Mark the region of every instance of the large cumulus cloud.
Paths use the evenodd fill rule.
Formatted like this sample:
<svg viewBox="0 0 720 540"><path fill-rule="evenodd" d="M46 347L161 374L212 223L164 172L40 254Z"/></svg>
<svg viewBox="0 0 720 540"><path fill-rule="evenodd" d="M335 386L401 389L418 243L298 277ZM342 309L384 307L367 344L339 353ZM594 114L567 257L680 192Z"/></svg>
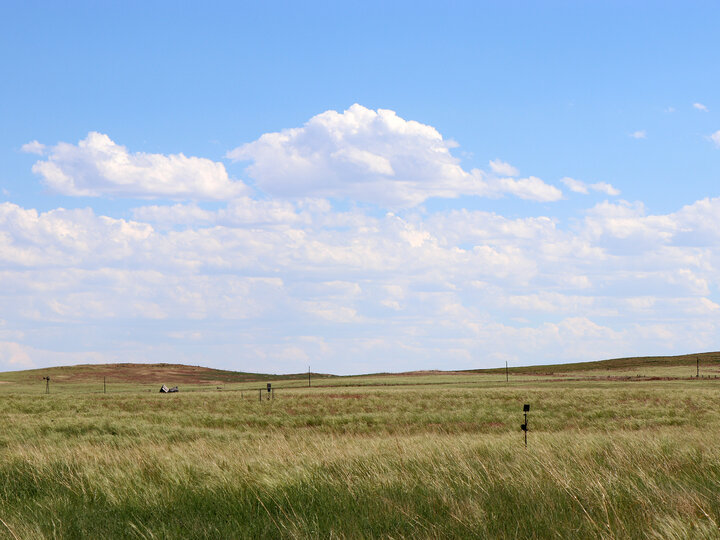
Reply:
<svg viewBox="0 0 720 540"><path fill-rule="evenodd" d="M553 201L562 198L561 190L535 177L513 178L518 172L510 166L493 166L490 173L476 169L466 172L451 152L454 143L446 140L434 127L400 117L393 110L372 110L356 104L343 112L327 111L310 119L304 126L262 135L259 139L231 150L226 156L235 161L250 161L247 172L262 190L276 197L325 197L349 199L377 204L386 208L413 207L432 197L452 198L462 195L475 195L495 197L510 194L526 199L542 201Z"/></svg>

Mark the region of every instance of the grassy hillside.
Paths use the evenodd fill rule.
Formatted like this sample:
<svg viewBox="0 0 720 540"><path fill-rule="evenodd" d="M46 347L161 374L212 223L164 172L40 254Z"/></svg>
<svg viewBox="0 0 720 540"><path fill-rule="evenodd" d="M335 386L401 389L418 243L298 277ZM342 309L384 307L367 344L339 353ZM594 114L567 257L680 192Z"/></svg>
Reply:
<svg viewBox="0 0 720 540"><path fill-rule="evenodd" d="M341 377L313 375L313 388L307 388L307 374L276 376L167 364L84 365L0 374L0 453L0 538L464 538L720 538L720 449L720 411L717 407L719 352L671 357L631 358L574 364L513 368L507 383L504 370L461 372L422 372ZM529 443L525 449L520 428L523 403L531 403ZM160 383L182 387L179 394L158 395ZM261 389L268 380L278 389L273 400ZM51 395L44 395L43 376L51 377ZM705 378L693 379L697 356ZM108 379L108 394L102 392L102 378Z"/></svg>
<svg viewBox="0 0 720 540"><path fill-rule="evenodd" d="M186 384L211 384L236 383L307 379L307 373L278 375L229 371L196 366L190 366L178 364L145 364L120 363L116 364L88 364L17 371L0 373L0 381L19 383L30 383L40 381L48 375L52 381L60 383L84 383L102 381L105 377L109 382L120 383L155 384L159 383ZM312 374L316 378L327 378L331 375Z"/></svg>
<svg viewBox="0 0 720 540"><path fill-rule="evenodd" d="M687 377L694 376L696 372L696 363L699 358L702 373L706 375L717 375L720 371L720 352L705 352L691 354L670 356L630 357L597 361L534 366L514 367L509 368L510 374L535 375L571 374L580 376L584 374L606 372L610 374L614 372L623 372L643 374L652 373L669 368L674 368L679 377ZM468 373L504 373L506 368L493 368L495 369L467 370Z"/></svg>
<svg viewBox="0 0 720 540"><path fill-rule="evenodd" d="M96 386L105 379L108 383L130 385L154 385L161 384L201 386L274 382L298 382L297 386L303 386L307 380L307 373L277 375L231 371L177 364L145 364L119 363L115 364L90 364L27 370L0 373L0 383L13 383L21 385L42 385L43 377L49 376L54 384L92 384ZM517 367L509 367L510 376L545 377L550 375L580 377L626 376L630 375L647 377L658 376L668 378L690 378L696 375L696 361L700 360L701 375L713 377L720 374L720 352L707 352L675 356L631 357L589 362ZM383 373L340 377L331 375L311 373L315 385L351 386L384 385L443 384L461 381L459 377L467 375L494 376L487 380L501 380L505 373L505 368L494 368L458 371L421 371L402 373Z"/></svg>

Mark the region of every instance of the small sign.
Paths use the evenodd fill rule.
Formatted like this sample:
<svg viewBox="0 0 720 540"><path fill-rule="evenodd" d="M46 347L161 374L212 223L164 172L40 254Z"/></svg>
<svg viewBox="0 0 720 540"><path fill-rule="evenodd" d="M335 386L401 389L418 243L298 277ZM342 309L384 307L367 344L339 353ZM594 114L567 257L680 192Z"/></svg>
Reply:
<svg viewBox="0 0 720 540"><path fill-rule="evenodd" d="M267 392L271 392L271 383L267 383Z"/></svg>
<svg viewBox="0 0 720 540"><path fill-rule="evenodd" d="M528 404L524 404L523 409L524 412L529 412L530 408L530 405Z"/></svg>

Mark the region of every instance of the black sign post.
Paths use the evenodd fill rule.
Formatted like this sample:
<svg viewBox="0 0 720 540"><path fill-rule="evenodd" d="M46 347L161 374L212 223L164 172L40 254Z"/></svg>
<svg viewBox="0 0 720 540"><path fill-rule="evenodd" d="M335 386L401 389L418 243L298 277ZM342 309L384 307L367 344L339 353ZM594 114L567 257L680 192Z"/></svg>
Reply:
<svg viewBox="0 0 720 540"><path fill-rule="evenodd" d="M524 437L525 447L527 447L527 441L528 423L527 416L530 409L530 405L528 404L524 404L523 408L524 416L524 422L521 426L521 429L524 433Z"/></svg>

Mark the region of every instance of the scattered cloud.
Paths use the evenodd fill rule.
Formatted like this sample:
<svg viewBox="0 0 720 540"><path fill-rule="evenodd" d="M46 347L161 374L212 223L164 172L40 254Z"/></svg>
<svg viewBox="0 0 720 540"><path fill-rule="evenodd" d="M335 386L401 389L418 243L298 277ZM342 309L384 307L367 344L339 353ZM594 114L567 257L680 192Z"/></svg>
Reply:
<svg viewBox="0 0 720 540"><path fill-rule="evenodd" d="M694 109L705 112L709 112L709 109L703 104L696 102L692 104Z"/></svg>
<svg viewBox="0 0 720 540"><path fill-rule="evenodd" d="M103 196L149 198L218 200L233 198L249 192L247 186L241 182L230 180L223 164L206 159L176 154L169 155L141 153L130 153L126 148L115 143L105 134L92 132L76 145L61 142L50 149L47 160L37 162L31 170L40 175L48 186L61 194L73 196Z"/></svg>
<svg viewBox="0 0 720 540"><path fill-rule="evenodd" d="M714 143L716 147L720 148L720 129L709 136L710 140Z"/></svg>
<svg viewBox="0 0 720 540"><path fill-rule="evenodd" d="M28 348L20 344L20 343L0 341L0 368L8 370L15 370L26 369L34 367L34 364L29 353Z"/></svg>
<svg viewBox="0 0 720 540"><path fill-rule="evenodd" d="M251 161L246 171L260 189L275 197L286 198L316 197L346 199L371 203L387 208L414 207L432 197L453 198L463 195L497 197L509 194L530 200L547 201L559 200L562 196L560 190L535 177L520 179L498 177L518 175L516 168L499 160L492 161L490 173L475 169L466 172L449 150L457 144L447 140L433 127L399 117L394 111L382 109L374 110L355 104L342 113L327 111L312 118L302 127L264 134L258 139L229 151L226 156L234 161Z"/></svg>
<svg viewBox="0 0 720 540"><path fill-rule="evenodd" d="M644 139L648 136L645 130L638 130L633 132L629 136L636 139Z"/></svg>
<svg viewBox="0 0 720 540"><path fill-rule="evenodd" d="M519 172L516 168L509 164L498 159L496 160L491 160L489 163L492 172L498 175L502 175L506 176L515 177L519 176Z"/></svg>
<svg viewBox="0 0 720 540"><path fill-rule="evenodd" d="M610 184L605 182L598 182L589 185L590 188L596 191L604 193L610 196L616 196L620 194L620 190L614 187Z"/></svg>
<svg viewBox="0 0 720 540"><path fill-rule="evenodd" d="M569 177L563 177L560 181L568 187L571 191L576 193L587 194L589 193L589 189L586 183Z"/></svg>
<svg viewBox="0 0 720 540"><path fill-rule="evenodd" d="M27 143L21 146L21 151L27 153L35 154L40 155L44 154L46 148L44 144L42 144L36 140Z"/></svg>
<svg viewBox="0 0 720 540"><path fill-rule="evenodd" d="M587 194L591 190L603 193L610 196L616 196L620 194L620 191L612 186L611 184L603 182L588 184L582 181L568 177L564 177L560 181L568 187L572 191L576 193Z"/></svg>
<svg viewBox="0 0 720 540"><path fill-rule="evenodd" d="M531 200L541 202L552 202L562 199L562 191L556 187L548 184L539 178L531 176L526 178L516 179L509 178L491 179L486 183L486 187L478 193L489 197L496 196L501 196L506 193L511 194L525 200Z"/></svg>

